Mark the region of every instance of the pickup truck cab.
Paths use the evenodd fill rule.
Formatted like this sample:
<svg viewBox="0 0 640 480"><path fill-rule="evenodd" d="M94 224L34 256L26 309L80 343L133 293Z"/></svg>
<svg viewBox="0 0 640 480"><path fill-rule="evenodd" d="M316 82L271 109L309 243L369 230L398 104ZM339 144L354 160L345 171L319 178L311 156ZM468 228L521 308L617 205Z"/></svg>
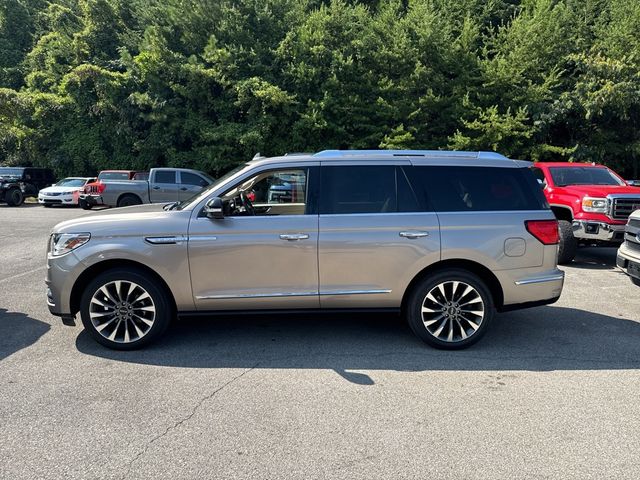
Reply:
<svg viewBox="0 0 640 480"><path fill-rule="evenodd" d="M115 207L121 207L149 203L168 203L186 200L204 188L213 183L213 179L205 173L197 170L174 168L154 168L148 173L144 172L120 171L124 175L128 172L131 176L127 178L118 178L117 171L105 171L100 173L98 181L85 187L84 193L80 195L80 206L85 209L90 209L94 206L101 205Z"/></svg>
<svg viewBox="0 0 640 480"><path fill-rule="evenodd" d="M534 175L542 184L545 195L559 223L560 237L558 263L563 264L571 262L575 256L578 246L583 245L593 245L614 246L623 243L625 225L630 214L640 208L640 188L631 186L617 174L606 166L597 164L556 162L537 162L533 168Z"/></svg>

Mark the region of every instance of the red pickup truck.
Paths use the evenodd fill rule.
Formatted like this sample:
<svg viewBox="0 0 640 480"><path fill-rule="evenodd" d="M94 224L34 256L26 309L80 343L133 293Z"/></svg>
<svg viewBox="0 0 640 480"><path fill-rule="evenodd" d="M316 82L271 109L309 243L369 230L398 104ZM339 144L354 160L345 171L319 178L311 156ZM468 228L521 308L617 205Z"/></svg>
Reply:
<svg viewBox="0 0 640 480"><path fill-rule="evenodd" d="M640 208L640 188L631 186L617 174L605 166L596 164L556 162L537 162L533 168L534 174L542 184L547 199L559 222L560 236L558 263L563 264L571 262L575 256L578 245L595 245L616 246L623 242L625 225L630 214Z"/></svg>

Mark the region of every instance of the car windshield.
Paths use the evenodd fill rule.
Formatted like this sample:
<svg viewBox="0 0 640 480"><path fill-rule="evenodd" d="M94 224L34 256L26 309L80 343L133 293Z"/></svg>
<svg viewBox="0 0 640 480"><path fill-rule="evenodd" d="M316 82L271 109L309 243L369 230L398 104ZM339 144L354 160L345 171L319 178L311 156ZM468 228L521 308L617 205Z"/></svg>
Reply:
<svg viewBox="0 0 640 480"><path fill-rule="evenodd" d="M555 185L561 187L571 185L610 185L617 186L624 185L624 182L616 176L609 170L603 167L551 167L550 171Z"/></svg>
<svg viewBox="0 0 640 480"><path fill-rule="evenodd" d="M194 203L197 203L202 198L208 196L210 192L216 189L225 182L232 177L244 169L249 165L244 163L231 170L221 177L215 181L209 186L203 190L197 193L190 198L184 201L171 204L171 208L175 208L181 210L189 206Z"/></svg>
<svg viewBox="0 0 640 480"><path fill-rule="evenodd" d="M22 176L24 169L22 168L0 167L0 176Z"/></svg>
<svg viewBox="0 0 640 480"><path fill-rule="evenodd" d="M128 180L129 178L129 173L127 172L101 172L98 177L99 180Z"/></svg>
<svg viewBox="0 0 640 480"><path fill-rule="evenodd" d="M86 181L84 179L72 178L66 178L56 183L56 186L75 187L80 187L84 186Z"/></svg>

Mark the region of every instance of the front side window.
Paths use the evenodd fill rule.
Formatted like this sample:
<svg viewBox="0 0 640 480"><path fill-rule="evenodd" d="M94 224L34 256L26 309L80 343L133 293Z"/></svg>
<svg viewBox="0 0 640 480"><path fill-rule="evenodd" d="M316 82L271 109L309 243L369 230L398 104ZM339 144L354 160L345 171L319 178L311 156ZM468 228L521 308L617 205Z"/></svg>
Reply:
<svg viewBox="0 0 640 480"><path fill-rule="evenodd" d="M419 166L410 169L411 183L422 198L438 212L533 210L547 209L548 205L534 175L526 168L474 167Z"/></svg>
<svg viewBox="0 0 640 480"><path fill-rule="evenodd" d="M226 193L222 198L226 216L244 216L257 215L262 216L285 215L302 215L307 213L308 175L308 169L288 169L263 172L256 175L236 186Z"/></svg>
<svg viewBox="0 0 640 480"><path fill-rule="evenodd" d="M181 172L181 183L188 185L204 187L210 184L198 175L188 172Z"/></svg>

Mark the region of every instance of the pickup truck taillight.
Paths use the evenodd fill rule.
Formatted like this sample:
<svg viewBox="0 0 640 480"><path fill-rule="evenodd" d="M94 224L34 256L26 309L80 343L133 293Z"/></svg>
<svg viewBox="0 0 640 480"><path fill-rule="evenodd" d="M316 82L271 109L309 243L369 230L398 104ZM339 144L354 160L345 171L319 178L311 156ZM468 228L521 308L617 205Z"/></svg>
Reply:
<svg viewBox="0 0 640 480"><path fill-rule="evenodd" d="M559 237L558 220L530 220L525 222L525 226L528 232L530 233L545 245L559 244Z"/></svg>

